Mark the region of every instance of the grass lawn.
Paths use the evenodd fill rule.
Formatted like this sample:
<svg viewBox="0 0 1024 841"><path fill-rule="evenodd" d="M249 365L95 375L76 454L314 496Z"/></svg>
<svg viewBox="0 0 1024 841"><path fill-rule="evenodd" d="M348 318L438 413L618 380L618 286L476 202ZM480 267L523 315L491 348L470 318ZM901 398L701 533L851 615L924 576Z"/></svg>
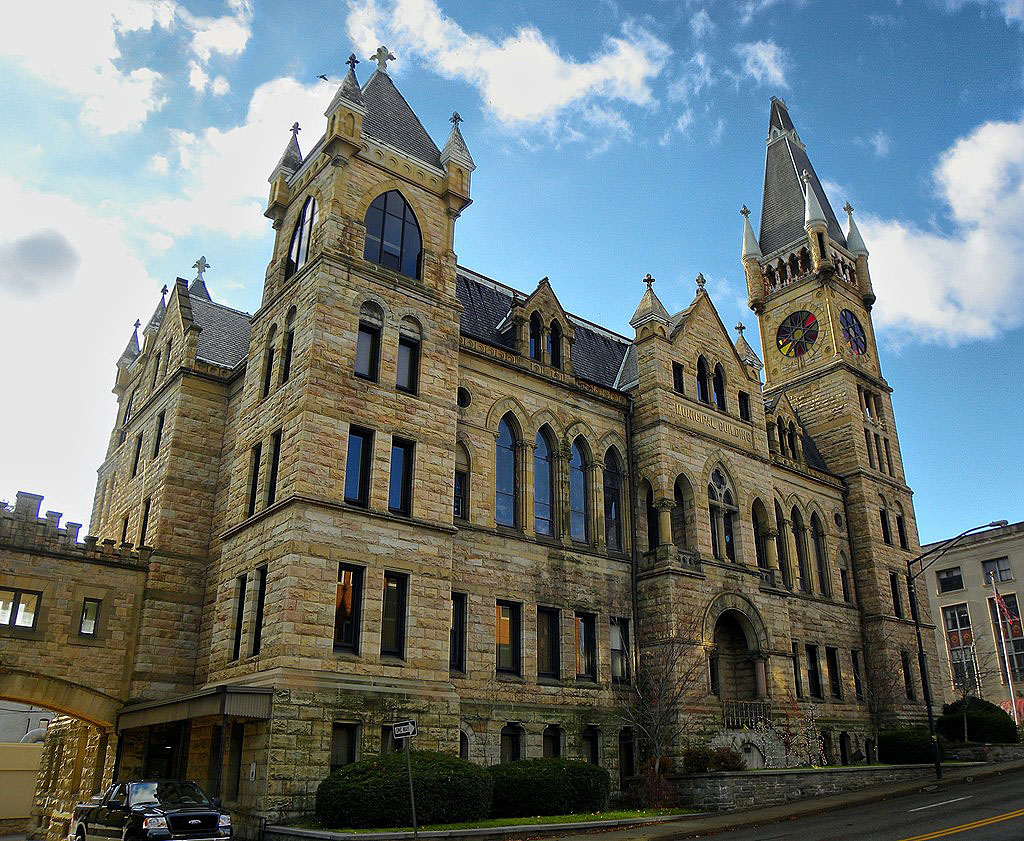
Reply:
<svg viewBox="0 0 1024 841"><path fill-rule="evenodd" d="M421 831L487 828L524 825L606 821L615 820L627 820L690 813L693 809L666 809L615 810L606 812L511 818L499 818L470 822L431 825L417 827ZM327 830L340 833L383 832L412 831L412 826L404 827L349 829L348 828ZM301 828L321 830L326 828L313 824L303 824Z"/></svg>

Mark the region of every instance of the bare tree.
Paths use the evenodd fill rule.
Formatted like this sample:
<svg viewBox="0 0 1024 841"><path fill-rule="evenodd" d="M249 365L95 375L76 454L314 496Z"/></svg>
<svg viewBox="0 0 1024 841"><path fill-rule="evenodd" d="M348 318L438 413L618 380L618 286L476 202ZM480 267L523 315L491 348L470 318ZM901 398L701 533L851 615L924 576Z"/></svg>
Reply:
<svg viewBox="0 0 1024 841"><path fill-rule="evenodd" d="M864 654L864 694L872 726L875 744L879 745L879 732L896 721L896 707L902 703L906 695L901 663L895 661L891 654L894 648L891 630L882 622L874 622L864 630L865 647Z"/></svg>
<svg viewBox="0 0 1024 841"><path fill-rule="evenodd" d="M969 660L953 663L951 673L952 683L960 703L963 722L963 742L968 742L968 707L970 698L981 698L981 688L991 677L1000 675L1001 670L995 656L991 652L979 654L972 641L969 652Z"/></svg>

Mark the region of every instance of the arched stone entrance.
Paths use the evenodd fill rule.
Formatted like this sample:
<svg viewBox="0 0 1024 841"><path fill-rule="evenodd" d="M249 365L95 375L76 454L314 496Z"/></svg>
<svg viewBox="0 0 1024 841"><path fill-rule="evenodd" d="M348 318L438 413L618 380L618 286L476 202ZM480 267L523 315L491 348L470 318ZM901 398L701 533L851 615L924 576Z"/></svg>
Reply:
<svg viewBox="0 0 1024 841"><path fill-rule="evenodd" d="M749 700L762 699L768 696L767 665L769 646L766 628L756 608L742 595L735 593L725 593L714 599L707 612L705 634L712 642L711 679L713 692L722 700Z"/></svg>
<svg viewBox="0 0 1024 841"><path fill-rule="evenodd" d="M112 728L117 712L124 703L120 700L80 684L58 678L16 670L0 668L0 698L43 707L81 720L101 728Z"/></svg>

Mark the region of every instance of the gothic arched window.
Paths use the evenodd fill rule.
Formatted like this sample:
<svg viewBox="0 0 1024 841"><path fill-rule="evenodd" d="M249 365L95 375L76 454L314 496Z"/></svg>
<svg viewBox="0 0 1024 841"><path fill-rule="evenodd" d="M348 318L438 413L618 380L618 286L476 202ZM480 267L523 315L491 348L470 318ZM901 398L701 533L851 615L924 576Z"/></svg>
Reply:
<svg viewBox="0 0 1024 841"><path fill-rule="evenodd" d="M734 517L736 507L729 483L722 469L716 468L712 473L708 487L709 515L712 538L712 550L714 557L736 560L734 537Z"/></svg>
<svg viewBox="0 0 1024 841"><path fill-rule="evenodd" d="M518 502L517 451L518 439L513 418L509 415L504 415L498 426L498 435L496 445L495 476L495 520L498 525L516 528L518 524L517 513Z"/></svg>
<svg viewBox="0 0 1024 841"><path fill-rule="evenodd" d="M569 472L569 496L570 536L573 541L584 543L589 542L589 523L587 498L589 494L589 486L587 470L586 445L580 437L573 442L570 453Z"/></svg>
<svg viewBox="0 0 1024 841"><path fill-rule="evenodd" d="M549 363L556 369L561 369L562 365L562 331L558 321L552 321L549 330L547 338Z"/></svg>
<svg viewBox="0 0 1024 841"><path fill-rule="evenodd" d="M800 589L805 592L811 592L811 582L809 573L806 540L806 532L801 514L795 506L791 509L791 528L796 548L799 584Z"/></svg>
<svg viewBox="0 0 1024 841"><path fill-rule="evenodd" d="M306 200L292 234L285 269L285 280L300 270L307 260L311 236L311 232L317 221L318 215L318 207L314 196L309 196Z"/></svg>
<svg viewBox="0 0 1024 841"><path fill-rule="evenodd" d="M391 190L377 197L368 208L365 218L366 236L364 250L365 259L419 280L421 269L422 241L419 225L411 207L397 190Z"/></svg>
<svg viewBox="0 0 1024 841"><path fill-rule="evenodd" d="M784 531L785 518L780 504L777 500L775 503L775 510L777 530L776 537L776 546L780 568L782 575L784 586L788 589L792 589L792 580L787 542Z"/></svg>
<svg viewBox="0 0 1024 841"><path fill-rule="evenodd" d="M768 569L767 551L766 549L767 515L760 500L755 500L752 509L752 520L755 542L755 555L758 568L763 569Z"/></svg>
<svg viewBox="0 0 1024 841"><path fill-rule="evenodd" d="M269 394L271 390L273 382L273 372L277 327L276 324L271 326L267 339L264 364L264 377L262 389L262 397L266 398Z"/></svg>
<svg viewBox="0 0 1024 841"><path fill-rule="evenodd" d="M785 424L781 416L776 419L777 422L779 450L780 454L784 456L787 454L786 439L786 429Z"/></svg>
<svg viewBox="0 0 1024 841"><path fill-rule="evenodd" d="M717 409L723 412L726 411L725 377L724 370L720 363L715 365L713 380L714 402Z"/></svg>
<svg viewBox="0 0 1024 841"><path fill-rule="evenodd" d="M828 567L824 532L819 516L815 512L811 517L811 531L819 582L820 592L827 597L832 595L831 580Z"/></svg>
<svg viewBox="0 0 1024 841"><path fill-rule="evenodd" d="M789 425L788 434L788 444L791 457L797 459L798 457L797 436L795 424L791 421Z"/></svg>
<svg viewBox="0 0 1024 841"><path fill-rule="evenodd" d="M647 533L647 547L648 551L652 551L656 550L660 543L660 532L659 513L655 506L654 495L653 489L649 484L646 489L645 500L645 514Z"/></svg>
<svg viewBox="0 0 1024 841"><path fill-rule="evenodd" d="M541 321L538 315L535 313L529 318L529 354L530 358L536 361L542 361Z"/></svg>
<svg viewBox="0 0 1024 841"><path fill-rule="evenodd" d="M604 477L603 481L605 528L606 543L609 550L618 551L623 550L622 533L622 463L617 451L614 447L610 447L606 454L604 462Z"/></svg>
<svg viewBox="0 0 1024 841"><path fill-rule="evenodd" d="M703 356L699 356L697 362L697 375L696 380L698 401L708 404L710 403L710 396L709 373L708 365Z"/></svg>
<svg viewBox="0 0 1024 841"><path fill-rule="evenodd" d="M554 536L554 482L553 449L550 443L550 437L545 428L536 435L534 455L534 502L535 530L538 535Z"/></svg>

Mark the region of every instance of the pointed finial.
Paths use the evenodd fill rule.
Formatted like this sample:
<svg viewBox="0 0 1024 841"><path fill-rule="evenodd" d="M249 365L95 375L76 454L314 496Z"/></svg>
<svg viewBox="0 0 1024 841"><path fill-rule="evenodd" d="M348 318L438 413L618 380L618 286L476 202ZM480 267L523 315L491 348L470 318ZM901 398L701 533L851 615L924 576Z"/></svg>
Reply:
<svg viewBox="0 0 1024 841"><path fill-rule="evenodd" d="M852 216L854 209L848 200L844 205L843 209L848 215Z"/></svg>
<svg viewBox="0 0 1024 841"><path fill-rule="evenodd" d="M293 136L297 142L297 135L301 129L299 124L296 120L290 130Z"/></svg>
<svg viewBox="0 0 1024 841"><path fill-rule="evenodd" d="M740 334L742 338L745 327L742 322L738 322L734 329Z"/></svg>
<svg viewBox="0 0 1024 841"><path fill-rule="evenodd" d="M702 273L698 273L696 280L696 284L699 290L704 290L705 285L706 281Z"/></svg>
<svg viewBox="0 0 1024 841"><path fill-rule="evenodd" d="M449 121L457 128L459 124L463 119L457 111L454 111Z"/></svg>
<svg viewBox="0 0 1024 841"><path fill-rule="evenodd" d="M162 297L165 297L168 293L169 290L167 285L165 283L161 289L161 293Z"/></svg>
<svg viewBox="0 0 1024 841"><path fill-rule="evenodd" d="M377 62L379 71L387 73L387 62L397 60L396 56L385 46L381 44L378 48L375 54L368 59Z"/></svg>
<svg viewBox="0 0 1024 841"><path fill-rule="evenodd" d="M651 290L654 282L655 284L655 280L650 273L647 273L643 279L643 281L647 286L648 290Z"/></svg>
<svg viewBox="0 0 1024 841"><path fill-rule="evenodd" d="M136 331L140 328L141 324L141 322L138 318L134 324L134 327Z"/></svg>
<svg viewBox="0 0 1024 841"><path fill-rule="evenodd" d="M810 174L808 170L804 168L801 178L805 184L809 184L811 180Z"/></svg>
<svg viewBox="0 0 1024 841"><path fill-rule="evenodd" d="M745 204L741 208L740 213L743 217L748 218L750 214L750 211Z"/></svg>
<svg viewBox="0 0 1024 841"><path fill-rule="evenodd" d="M355 53L350 54L350 55L345 63L349 66L350 70L354 71L356 66L359 62L356 58Z"/></svg>
<svg viewBox="0 0 1024 841"><path fill-rule="evenodd" d="M195 280L204 281L203 275L206 270L213 267L206 261L205 256L201 256L192 266L197 270L197 274Z"/></svg>

